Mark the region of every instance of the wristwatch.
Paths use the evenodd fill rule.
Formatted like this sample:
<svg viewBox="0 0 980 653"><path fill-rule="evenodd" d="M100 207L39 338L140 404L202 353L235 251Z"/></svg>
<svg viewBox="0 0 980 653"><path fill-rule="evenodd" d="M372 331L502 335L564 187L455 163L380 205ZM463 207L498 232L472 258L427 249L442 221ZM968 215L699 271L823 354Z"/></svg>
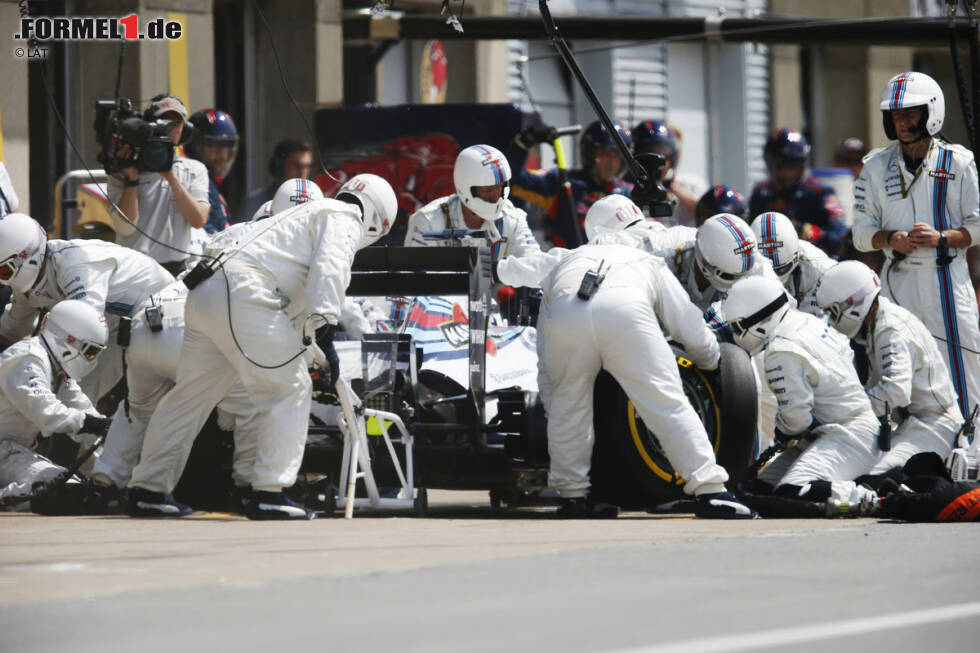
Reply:
<svg viewBox="0 0 980 653"><path fill-rule="evenodd" d="M948 239L946 235L941 232L937 247L940 249L944 249L947 248Z"/></svg>
<svg viewBox="0 0 980 653"><path fill-rule="evenodd" d="M137 187L139 184L139 179L132 179L126 178L123 182L124 187Z"/></svg>

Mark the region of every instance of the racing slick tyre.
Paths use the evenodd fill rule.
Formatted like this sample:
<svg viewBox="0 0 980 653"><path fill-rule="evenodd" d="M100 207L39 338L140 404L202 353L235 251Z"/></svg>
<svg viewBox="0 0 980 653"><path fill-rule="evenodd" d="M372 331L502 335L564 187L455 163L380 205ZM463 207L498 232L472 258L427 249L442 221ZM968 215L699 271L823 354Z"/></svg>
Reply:
<svg viewBox="0 0 980 653"><path fill-rule="evenodd" d="M603 371L597 378L595 392L595 446L593 452L591 477L594 496L627 509L646 509L664 502L682 498L684 479L677 476L663 452L655 434L646 428L632 403L611 375ZM756 435L757 395L753 371L748 355L735 345L721 343L721 359L717 372L702 372L685 356L682 347L672 344L684 391L702 422L713 446L717 461L729 472L732 487L750 463Z"/></svg>

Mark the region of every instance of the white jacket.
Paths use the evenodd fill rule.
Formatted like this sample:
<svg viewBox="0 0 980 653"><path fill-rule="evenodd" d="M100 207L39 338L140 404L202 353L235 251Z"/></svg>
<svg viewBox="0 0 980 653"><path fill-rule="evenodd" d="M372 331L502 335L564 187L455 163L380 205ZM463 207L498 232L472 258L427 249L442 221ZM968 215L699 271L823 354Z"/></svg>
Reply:
<svg viewBox="0 0 980 653"><path fill-rule="evenodd" d="M246 267L265 277L282 299L282 309L292 318L309 312L320 315L328 322L334 324L338 322L351 276L351 266L362 237L363 229L360 210L357 206L336 200L325 198L300 205L240 230L220 242L230 254L226 264L237 268Z"/></svg>
<svg viewBox="0 0 980 653"><path fill-rule="evenodd" d="M627 287L648 300L661 324L661 331L665 331L684 346L689 358L701 369L715 369L720 355L717 340L704 323L700 310L693 305L676 279L670 274L662 260L633 247L615 245L590 245L573 250L559 262L542 282L543 302L549 302L557 294L577 293L583 277L588 270L595 269L602 261L605 278L599 288Z"/></svg>
<svg viewBox="0 0 980 653"><path fill-rule="evenodd" d="M14 293L0 320L0 336L12 341L30 335L40 309L48 309L64 299L76 299L86 302L105 314L110 333L110 346L114 345L113 336L118 331L118 316L129 314L151 294L174 282L174 277L150 257L125 247L98 240L49 240L47 244L44 274L27 294Z"/></svg>
<svg viewBox="0 0 980 653"><path fill-rule="evenodd" d="M427 240L422 237L422 233L443 231L449 229L467 229L462 212L462 204L456 194L434 200L418 210L410 216L404 246L452 246L452 240ZM493 262L514 256L521 257L540 252L540 247L527 224L525 211L515 208L509 200L505 200L501 215L493 224L497 234L488 229L488 242Z"/></svg>
<svg viewBox="0 0 980 653"><path fill-rule="evenodd" d="M14 440L28 447L32 446L39 432L45 436L59 432L74 436L81 430L86 413L97 414L88 398L83 394L75 381L54 371L48 351L37 336L14 343L0 355L0 438Z"/></svg>
<svg viewBox="0 0 980 653"><path fill-rule="evenodd" d="M720 314L717 305L726 295L709 284L702 290L698 286L695 273L696 265L694 253L697 231L696 227L674 226L663 229L649 229L642 232L641 237L634 240L635 246L661 258L687 291L691 301L705 313L714 305L715 314ZM771 264L766 257L755 251L752 266L745 276L760 275L776 279Z"/></svg>
<svg viewBox="0 0 980 653"><path fill-rule="evenodd" d="M813 315L791 309L774 330L764 348L765 372L768 384L778 400L777 429L789 435L804 433L815 419L822 425L825 433L839 425L852 433L862 434L870 440L877 432L878 425L868 399L853 367L853 354L847 338Z"/></svg>
<svg viewBox="0 0 980 653"><path fill-rule="evenodd" d="M875 415L884 414L884 402L888 401L890 410L905 407L914 415L930 414L934 415L956 410L956 396L948 369L933 337L920 320L907 310L880 295L873 330L866 344L871 373L867 390Z"/></svg>
<svg viewBox="0 0 980 653"><path fill-rule="evenodd" d="M878 230L910 231L916 221L934 225L933 201L938 179L945 179L945 213L948 229L965 228L971 234L973 244L980 243L980 193L973 154L962 146L933 140L916 178L906 170L900 148L897 143L885 148L874 150L865 157L863 170L855 183L855 216L852 232L855 245L860 251L872 251L872 238ZM936 250L931 248L919 248L907 255L910 260L923 259L927 267L935 267ZM941 148L952 153L949 170L939 170L938 159ZM892 258L892 248L885 248L886 257Z"/></svg>

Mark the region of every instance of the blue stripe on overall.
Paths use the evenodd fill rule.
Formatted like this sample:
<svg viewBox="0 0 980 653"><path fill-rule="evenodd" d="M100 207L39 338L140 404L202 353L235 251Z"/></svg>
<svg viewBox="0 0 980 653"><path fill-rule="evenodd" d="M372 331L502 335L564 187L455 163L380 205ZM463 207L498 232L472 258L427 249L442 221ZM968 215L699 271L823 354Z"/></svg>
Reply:
<svg viewBox="0 0 980 653"><path fill-rule="evenodd" d="M951 376L959 397L958 405L965 419L970 416L970 404L966 380L966 372L963 362L957 323L956 307L951 277L948 265L938 265L937 269L939 293L946 336L948 356ZM941 232L949 227L946 212L947 180L952 161L952 151L940 146L937 158L937 170L934 179L933 208L935 229ZM944 257L948 255L948 249L942 248L937 251L937 257Z"/></svg>

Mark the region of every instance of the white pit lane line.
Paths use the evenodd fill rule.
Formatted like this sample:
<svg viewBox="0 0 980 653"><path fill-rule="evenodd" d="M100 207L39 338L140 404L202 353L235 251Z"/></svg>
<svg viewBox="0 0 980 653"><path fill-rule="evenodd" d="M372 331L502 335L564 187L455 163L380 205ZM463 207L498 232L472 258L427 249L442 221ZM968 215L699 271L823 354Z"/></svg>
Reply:
<svg viewBox="0 0 980 653"><path fill-rule="evenodd" d="M769 630L752 633L736 634L688 640L653 646L616 650L609 653L719 653L762 649L771 647L833 639L880 631L912 627L939 622L956 620L980 615L980 601L936 608L919 610L867 618L830 622Z"/></svg>

